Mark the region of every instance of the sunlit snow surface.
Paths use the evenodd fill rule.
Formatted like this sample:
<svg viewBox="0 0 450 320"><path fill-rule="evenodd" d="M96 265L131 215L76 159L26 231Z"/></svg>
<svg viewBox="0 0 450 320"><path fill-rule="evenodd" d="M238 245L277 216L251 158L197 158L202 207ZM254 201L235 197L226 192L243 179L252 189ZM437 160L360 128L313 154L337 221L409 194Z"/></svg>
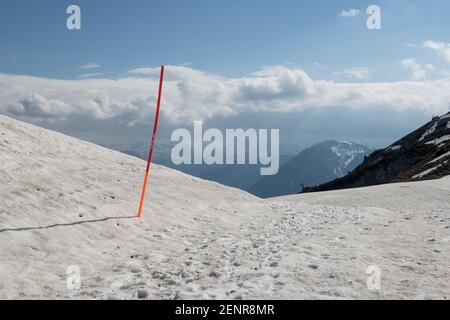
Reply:
<svg viewBox="0 0 450 320"><path fill-rule="evenodd" d="M142 221L128 217L136 214L145 163L138 159L30 125L0 116L0 298L13 299L39 298L90 299L134 299L139 298L150 299L198 298L223 299L325 299L450 298L450 179L380 186L362 189L299 195L261 200L242 191L199 179L153 164ZM368 266L377 266L381 269L380 290L368 290ZM78 266L81 272L81 289L67 287L69 266Z"/></svg>

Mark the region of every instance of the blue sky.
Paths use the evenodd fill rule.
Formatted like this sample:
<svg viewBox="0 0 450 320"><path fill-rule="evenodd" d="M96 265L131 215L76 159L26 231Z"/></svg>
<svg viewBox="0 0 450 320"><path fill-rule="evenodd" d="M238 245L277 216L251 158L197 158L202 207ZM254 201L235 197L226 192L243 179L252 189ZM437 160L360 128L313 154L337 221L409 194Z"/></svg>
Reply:
<svg viewBox="0 0 450 320"><path fill-rule="evenodd" d="M0 2L0 112L91 140L107 144L125 134L124 143L136 142L147 129L152 116L158 65L168 64L166 89L163 102L163 131L181 125L189 126L192 120L204 120L215 126L238 126L281 127L281 136L287 142L302 146L328 139L347 139L377 147L383 146L427 121L431 115L448 111L450 103L450 21L447 16L450 11L450 2L446 0L421 1L417 0L351 1L247 0L133 1L105 0L43 0L37 1L5 0ZM66 8L72 4L81 6L82 30L69 31L66 27ZM366 27L366 8L373 3L381 8L382 30L371 30ZM355 14L341 15L344 10Z"/></svg>
<svg viewBox="0 0 450 320"><path fill-rule="evenodd" d="M300 1L296 0L220 1L194 0L189 1L167 0L161 1L133 0L126 3L118 0L70 1L53 0L19 1L3 1L0 5L0 36L2 43L0 50L0 71L6 73L17 73L62 78L74 78L81 73L80 66L93 61L102 66L100 71L113 75L120 74L133 67L158 65L163 63L177 65L189 63L195 68L228 76L236 76L246 74L266 65L286 64L307 69L315 75L322 77L331 77L330 73L352 66L364 65L373 69L373 80L399 79L402 75L397 66L398 61L409 55L420 55L436 63L433 53L423 49L415 49L403 45L409 43L418 44L429 38L446 40L450 26L450 21L446 16L450 9L450 3L444 0L420 1L393 0L387 1ZM370 31L365 28L365 9L373 2L381 6L383 29L379 31ZM65 26L66 14L65 10L69 4L78 4L82 10L82 31L68 31ZM341 18L338 13L351 8L358 8L362 12L357 18ZM314 63L324 65L323 70L315 70Z"/></svg>

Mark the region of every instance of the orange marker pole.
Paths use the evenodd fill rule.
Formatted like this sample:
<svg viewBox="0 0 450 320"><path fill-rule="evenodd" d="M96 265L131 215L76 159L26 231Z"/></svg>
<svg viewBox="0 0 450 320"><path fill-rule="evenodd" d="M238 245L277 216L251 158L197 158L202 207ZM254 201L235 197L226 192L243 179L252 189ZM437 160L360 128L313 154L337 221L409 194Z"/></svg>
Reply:
<svg viewBox="0 0 450 320"><path fill-rule="evenodd" d="M138 218L141 218L145 194L148 182L148 178L151 160L155 141L159 117L160 106L162 91L163 83L164 69L164 65L161 66L159 87L157 103L153 131L151 143L148 156L147 164L142 191L138 212Z"/></svg>

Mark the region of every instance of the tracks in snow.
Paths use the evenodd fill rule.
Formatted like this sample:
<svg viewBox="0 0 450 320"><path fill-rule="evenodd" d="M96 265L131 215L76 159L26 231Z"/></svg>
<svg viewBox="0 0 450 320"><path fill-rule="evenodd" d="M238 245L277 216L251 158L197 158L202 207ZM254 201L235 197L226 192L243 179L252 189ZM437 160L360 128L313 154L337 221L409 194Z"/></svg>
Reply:
<svg viewBox="0 0 450 320"><path fill-rule="evenodd" d="M225 230L213 221L207 221L209 227L191 236L182 235L183 230L172 230L151 236L159 247L173 249L165 254L148 253L136 254L124 265L114 265L111 270L115 275L106 292L99 298L120 299L142 298L163 299L219 299L277 298L277 292L284 287L283 274L279 267L288 248L298 245L294 239L307 229L309 224L302 212L294 212L286 205L272 205L273 219L267 225L263 216L235 230ZM149 293L144 295L143 290Z"/></svg>

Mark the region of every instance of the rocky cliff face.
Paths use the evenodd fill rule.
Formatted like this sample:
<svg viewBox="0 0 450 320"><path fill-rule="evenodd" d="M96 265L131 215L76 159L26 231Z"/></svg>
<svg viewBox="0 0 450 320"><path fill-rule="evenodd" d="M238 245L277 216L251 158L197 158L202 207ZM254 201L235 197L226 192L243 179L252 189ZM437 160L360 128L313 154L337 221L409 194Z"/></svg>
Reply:
<svg viewBox="0 0 450 320"><path fill-rule="evenodd" d="M396 182L402 182L423 180L439 178L450 174L450 113L439 117L435 117L428 123L397 141L387 148L379 150L365 158L364 162L348 175L330 182L314 187L305 188L304 192L326 191L331 190L368 186Z"/></svg>

